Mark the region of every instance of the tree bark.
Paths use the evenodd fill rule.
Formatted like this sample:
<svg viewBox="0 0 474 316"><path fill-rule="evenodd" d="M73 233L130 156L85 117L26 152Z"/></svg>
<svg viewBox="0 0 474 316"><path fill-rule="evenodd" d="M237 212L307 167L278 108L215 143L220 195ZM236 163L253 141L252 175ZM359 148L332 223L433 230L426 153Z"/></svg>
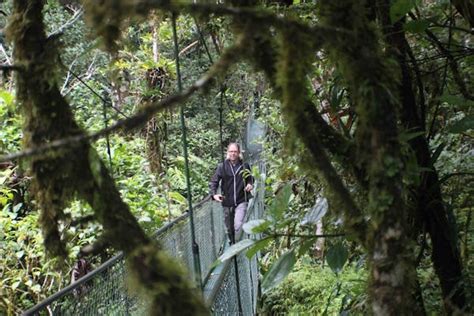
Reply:
<svg viewBox="0 0 474 316"><path fill-rule="evenodd" d="M331 57L336 63L348 84L358 117L356 136L357 146L357 164L366 170L368 179L368 203L366 210L370 217L367 245L369 257L371 278L370 285L370 296L373 313L377 315L391 315L410 314L414 312L415 285L413 281L415 276L414 260L407 227L408 209L402 196L404 188L402 180L402 161L398 136L396 107L400 96L396 93L397 73L386 60L376 32L367 17L367 11L363 3L352 1L342 3L326 0L321 2L322 22L332 28L343 27L347 32L329 40L326 47Z"/></svg>
<svg viewBox="0 0 474 316"><path fill-rule="evenodd" d="M420 135L409 141L409 145L416 155L417 161L420 168L428 168L432 171L420 173L421 182L419 186L413 189L416 193L414 215L419 223L418 230L423 226L428 232L432 242L432 260L441 285L446 311L450 314L456 309L462 310L466 305L464 289L462 283L462 265L459 250L454 239L455 233L448 219L448 210L444 207L438 174L432 162L428 142L425 135ZM391 48L391 53L397 61L402 74L402 79L398 87L401 97L401 117L402 123L407 130L414 131L424 131L425 122L421 121L420 105L417 105L413 82L409 67L408 54L409 45L406 39L401 21L393 25L389 21L388 12L379 11L381 20L385 31L387 45ZM387 6L381 6L382 10L386 10Z"/></svg>

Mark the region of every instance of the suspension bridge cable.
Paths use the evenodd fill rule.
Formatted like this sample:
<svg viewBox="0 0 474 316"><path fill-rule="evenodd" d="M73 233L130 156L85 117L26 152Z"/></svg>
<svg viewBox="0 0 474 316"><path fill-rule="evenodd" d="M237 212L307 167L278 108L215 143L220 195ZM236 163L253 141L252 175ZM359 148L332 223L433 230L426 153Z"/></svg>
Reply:
<svg viewBox="0 0 474 316"><path fill-rule="evenodd" d="M113 176L113 166L111 154L111 151L110 138L108 134L106 137L106 144L107 152L109 163L110 171ZM103 102L103 106L102 111L103 116L104 128L108 128L108 124L107 107L107 103L105 102Z"/></svg>
<svg viewBox="0 0 474 316"><path fill-rule="evenodd" d="M223 102L225 95L225 91L226 87L221 82L220 85L220 98L218 112L219 110L219 137L220 145L221 159L223 163L225 159L224 151L223 134ZM194 21L201 41L205 49L207 55L212 66L213 62L214 63L213 59L202 32L199 26L195 17L194 16Z"/></svg>
<svg viewBox="0 0 474 316"><path fill-rule="evenodd" d="M71 70L67 68L64 64L61 64L61 66L67 70L69 72L82 84L96 96L103 102L105 103L109 103L109 101L107 100L97 92L91 87L79 76ZM121 110L114 106L110 103L110 107L123 116L123 117L128 118L128 116L123 112Z"/></svg>
<svg viewBox="0 0 474 316"><path fill-rule="evenodd" d="M71 73L76 79L95 95L101 100L103 105L102 109L102 113L104 125L105 129L109 128L108 127L107 106L109 102L106 98L102 96L91 87L81 78L71 70L66 67L62 62L61 66ZM110 139L109 135L106 135L106 147L108 158L110 170L113 175L113 166L111 154L111 150ZM127 117L126 115L119 110L114 107L110 104L111 107L124 116Z"/></svg>
<svg viewBox="0 0 474 316"><path fill-rule="evenodd" d="M184 110L184 106L180 105L180 117L182 133L183 152L185 161L185 172L187 188L187 196L189 211L191 234L193 257L193 261L196 283L202 291L203 289L199 251L199 247L196 241L194 221L194 215L192 203L191 188L188 154L188 146L186 134L186 130ZM176 22L177 17L176 13L173 13L172 20L172 25L174 46L174 50L176 67L178 91L182 93L182 85L180 68L179 57L179 50L177 37Z"/></svg>
<svg viewBox="0 0 474 316"><path fill-rule="evenodd" d="M228 102L225 92L226 88L224 84L220 83L220 98L218 112L219 110L219 130L222 160L223 164L225 158L224 154L223 137L223 107L224 99ZM237 256L234 256L233 261L236 283L236 287L238 306L239 315L243 315L243 312L241 296L240 281L239 271L238 267ZM234 225L235 207L231 208L230 217L231 224L229 225L231 230L230 239L230 243L231 245L235 244L235 232L233 229ZM202 41L211 64L213 64L213 60L202 33L197 23L196 19L194 19L201 41ZM234 116L234 122L236 121ZM232 110L231 113L233 115Z"/></svg>

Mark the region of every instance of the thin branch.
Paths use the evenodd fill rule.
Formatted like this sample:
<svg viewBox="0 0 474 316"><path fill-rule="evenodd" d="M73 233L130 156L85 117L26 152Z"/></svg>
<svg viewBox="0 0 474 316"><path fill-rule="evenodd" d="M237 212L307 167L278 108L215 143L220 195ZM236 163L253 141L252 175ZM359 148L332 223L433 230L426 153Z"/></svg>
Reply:
<svg viewBox="0 0 474 316"><path fill-rule="evenodd" d="M6 60L9 65L11 65L11 59L9 55L7 53L3 45L3 44L0 43L0 49L4 55Z"/></svg>
<svg viewBox="0 0 474 316"><path fill-rule="evenodd" d="M193 42L184 48L179 52L179 56L183 55L184 54L189 50L198 44L200 42L197 40Z"/></svg>
<svg viewBox="0 0 474 316"><path fill-rule="evenodd" d="M441 178L439 182L442 183L443 183L452 177L459 176L461 176L474 177L474 173L472 172L454 172L456 173L451 173L446 175L442 178Z"/></svg>
<svg viewBox="0 0 474 316"><path fill-rule="evenodd" d="M14 65L1 64L0 67L0 71L20 71L24 69L22 66Z"/></svg>
<svg viewBox="0 0 474 316"><path fill-rule="evenodd" d="M265 237L289 237L308 238L321 238L340 237L347 236L347 234L346 233L326 234L315 235L309 234L293 234L277 233L273 233L268 236Z"/></svg>
<svg viewBox="0 0 474 316"><path fill-rule="evenodd" d="M71 220L70 226L76 226L85 224L90 222L94 220L96 215L90 214L85 216L73 220L72 222Z"/></svg>
<svg viewBox="0 0 474 316"><path fill-rule="evenodd" d="M50 38L54 38L59 36L62 35L65 30L70 27L83 15L84 11L82 8L77 11L74 14L67 22L49 35L46 37Z"/></svg>
<svg viewBox="0 0 474 316"><path fill-rule="evenodd" d="M91 87L78 75L74 73L71 69L68 69L68 73L71 73L73 77L74 77L82 84L88 89L102 101L103 103L111 105L110 106L110 107L120 114L126 118L128 118L128 116L118 108L111 104L109 104L109 102ZM67 69L66 66L62 64L62 66L66 69ZM89 71L90 67L88 70Z"/></svg>
<svg viewBox="0 0 474 316"><path fill-rule="evenodd" d="M185 12L194 15L205 15L226 16L231 16L235 18L246 19L250 19L264 25L271 25L280 29L287 29L289 26L301 32L311 36L316 33L325 33L329 36L335 32L353 36L356 41L356 34L346 28L322 26L319 25L314 27L294 19L290 19L279 15L275 15L273 11L252 8L250 7L231 7L217 4L199 3L186 3L178 0L174 5L167 2L152 0L140 0L130 7L133 9L143 11L146 9L158 9L173 12Z"/></svg>
<svg viewBox="0 0 474 316"><path fill-rule="evenodd" d="M470 93L466 85L461 76L459 68L454 58L450 52L440 41L434 34L434 33L427 29L425 32L431 42L446 58L449 66L453 75L454 80L458 86L460 91L465 98L469 100L474 100L474 96ZM410 12L410 16L413 20L417 20L416 16L415 16ZM451 37L451 32L450 35Z"/></svg>
<svg viewBox="0 0 474 316"><path fill-rule="evenodd" d="M474 29L472 30L455 26L451 26L450 28L454 30L465 32L470 34L474 35ZM434 28L435 27L445 28L450 27L436 22L431 22Z"/></svg>
<svg viewBox="0 0 474 316"><path fill-rule="evenodd" d="M131 130L142 125L154 116L158 112L184 102L192 95L196 92L205 88L218 76L226 72L230 66L236 62L242 53L245 41L241 38L237 44L227 49L221 57L219 61L210 68L210 70L188 88L181 93L172 95L160 101L151 103L143 108L140 112L129 118L117 121L115 124L94 133L77 135L64 138L52 141L45 145L33 148L29 148L19 152L7 155L0 156L0 162L5 162L23 158L35 156L44 154L52 150L57 150L67 146L76 145L76 146L89 141L95 141L118 130Z"/></svg>

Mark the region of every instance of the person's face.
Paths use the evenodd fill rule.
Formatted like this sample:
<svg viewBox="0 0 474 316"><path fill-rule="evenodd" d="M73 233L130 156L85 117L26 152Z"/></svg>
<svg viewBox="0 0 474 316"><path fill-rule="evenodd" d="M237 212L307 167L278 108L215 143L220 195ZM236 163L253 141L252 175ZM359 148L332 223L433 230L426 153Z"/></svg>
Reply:
<svg viewBox="0 0 474 316"><path fill-rule="evenodd" d="M240 152L237 146L232 144L228 146L227 152L227 156L230 161L233 162L237 161L239 157Z"/></svg>

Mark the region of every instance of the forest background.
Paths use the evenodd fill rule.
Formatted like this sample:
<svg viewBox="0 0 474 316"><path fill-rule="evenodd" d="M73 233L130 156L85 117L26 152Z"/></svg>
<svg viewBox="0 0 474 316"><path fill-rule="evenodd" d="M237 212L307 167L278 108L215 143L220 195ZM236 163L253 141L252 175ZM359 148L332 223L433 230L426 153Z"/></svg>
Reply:
<svg viewBox="0 0 474 316"><path fill-rule="evenodd" d="M267 167L267 217L248 229L265 232L266 239L256 242L251 251L263 250L262 270L265 290L261 311L271 313L303 312L323 314L360 313L390 314L414 309L429 314L468 313L472 299L473 262L472 217L472 114L473 92L470 76L473 60L472 36L474 21L474 6L468 1L396 1L342 3L283 1L163 4L142 0L143 7L134 7L134 2L106 1L101 5L86 2L85 11L76 1L43 1L32 1L30 7L8 1L1 4L1 52L3 76L0 97L0 152L4 156L69 134L53 133L34 143L34 112L24 105L38 106L24 92L29 80L21 77L30 57L12 49L21 46L21 28L11 29L20 10L44 13L45 51L54 54L58 46L59 63L44 63L46 70L31 69L48 88L54 84L65 99L77 126L91 134L110 126L117 120L129 118L177 92L170 11L181 12L177 19L183 87L190 87L208 70L215 82L185 101L191 169L192 195L195 203L207 195L207 182L227 142L240 139L251 103L258 106L260 120L269 128L264 144ZM68 284L72 267L79 257L87 257L90 264L97 266L122 246L111 244L96 209L83 193L67 194L61 203L42 197L41 177L49 177L30 167L56 157L52 155L48 158L2 159L0 173L0 313L16 314ZM108 135L92 144L139 225L148 235L186 210L186 184L178 108L170 107L152 116L145 124ZM45 204L58 207L54 229L39 225ZM52 243L47 254L43 243L55 230L59 243ZM38 116L40 124L54 131L55 122ZM323 241L313 236L320 233L340 235ZM219 110L223 118L223 140L219 136ZM290 276L280 286L275 272ZM386 297L398 297L403 305L387 302ZM318 215L309 222L307 214ZM59 176L50 183L61 183ZM62 271L55 268L62 261Z"/></svg>

